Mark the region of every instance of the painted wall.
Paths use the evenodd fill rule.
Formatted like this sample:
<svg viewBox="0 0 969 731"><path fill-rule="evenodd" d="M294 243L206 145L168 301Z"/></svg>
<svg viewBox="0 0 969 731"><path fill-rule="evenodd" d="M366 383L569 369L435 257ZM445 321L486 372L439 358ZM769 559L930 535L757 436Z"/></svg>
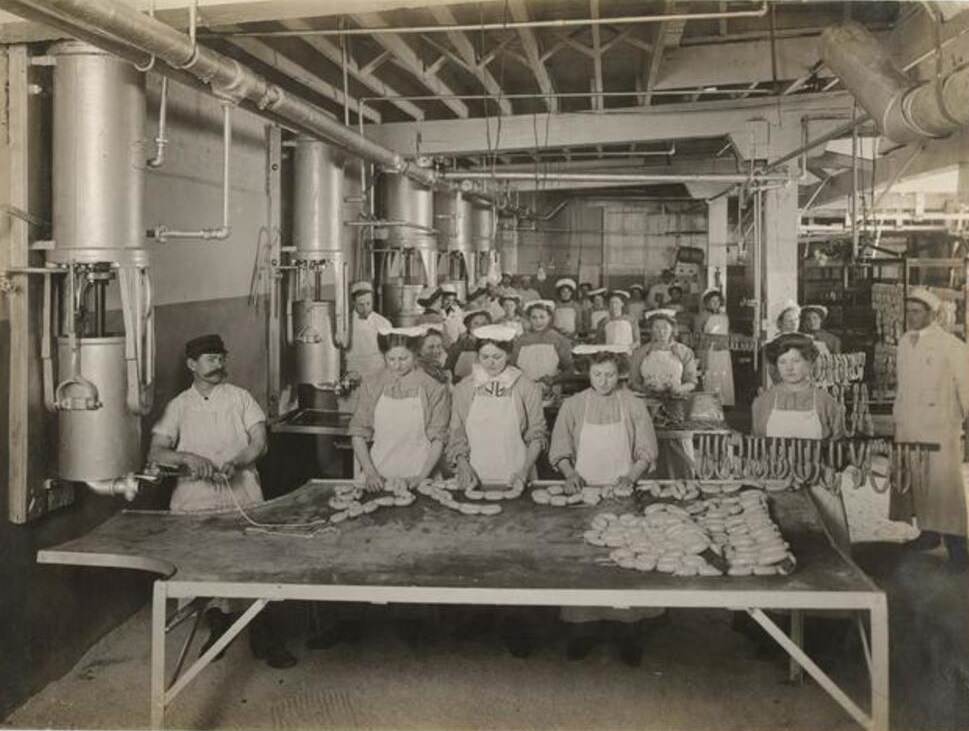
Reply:
<svg viewBox="0 0 969 731"><path fill-rule="evenodd" d="M230 378L266 405L266 277L258 265L268 263L267 133L264 122L244 112L236 111L232 160L231 238L224 242L150 243L156 309L157 353L156 401L153 413L144 422L144 435L169 399L188 384L182 355L185 339L201 333L220 332L228 344ZM85 493L73 505L21 527L0 519L0 708L0 718L49 681L68 671L92 643L138 609L149 596L150 578L136 573L36 565L36 550L83 535L122 507L116 500ZM145 218L147 226L212 227L220 224L222 134L220 109L213 99L172 84L169 100L170 144L164 169L148 173ZM8 465L7 442L9 327L7 307L0 301L0 415L0 505L6 506ZM53 447L52 435L31 440L32 458L42 463ZM149 82L149 119L146 138L155 138L157 81ZM136 507L162 507L168 502L166 493L139 496ZM43 199L32 212L46 215ZM31 170L35 177L43 176L42 165ZM118 312L111 312L111 322L119 322Z"/></svg>

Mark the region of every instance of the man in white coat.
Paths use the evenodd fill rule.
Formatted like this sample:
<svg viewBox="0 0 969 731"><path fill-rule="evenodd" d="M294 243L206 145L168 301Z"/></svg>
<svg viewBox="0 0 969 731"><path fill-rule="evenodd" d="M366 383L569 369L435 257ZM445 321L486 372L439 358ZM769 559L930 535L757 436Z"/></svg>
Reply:
<svg viewBox="0 0 969 731"><path fill-rule="evenodd" d="M961 469L962 455L960 438L963 424L969 414L969 348L961 341L941 328L936 318L941 302L937 296L924 288L914 288L908 294L906 304L907 331L899 343L897 350L897 393L894 405L895 439L899 442L925 442L938 444L938 450L929 452L928 480L913 489L914 512L922 535L910 544L914 549L927 550L937 547L944 539L952 568L963 571L969 568L969 553L967 549L967 497Z"/></svg>
<svg viewBox="0 0 969 731"><path fill-rule="evenodd" d="M350 286L354 312L352 316L351 337L349 348L346 354L346 372L357 374L361 379L383 368L384 360L377 343L378 331L391 329L392 323L374 310L374 293L372 285L366 281L359 281Z"/></svg>

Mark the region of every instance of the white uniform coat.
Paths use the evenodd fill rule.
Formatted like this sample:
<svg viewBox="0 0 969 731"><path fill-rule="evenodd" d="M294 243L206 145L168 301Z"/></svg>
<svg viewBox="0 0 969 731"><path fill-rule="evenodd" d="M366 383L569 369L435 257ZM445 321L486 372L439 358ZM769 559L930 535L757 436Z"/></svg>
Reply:
<svg viewBox="0 0 969 731"><path fill-rule="evenodd" d="M913 492L915 512L920 529L965 536L967 532L966 488L961 475L962 458L960 441L961 427L969 412L969 348L961 341L934 324L919 331L905 333L897 348L897 365L898 387L893 411L896 440L937 443L940 450L929 453L929 480ZM912 336L917 332L919 336L914 344Z"/></svg>

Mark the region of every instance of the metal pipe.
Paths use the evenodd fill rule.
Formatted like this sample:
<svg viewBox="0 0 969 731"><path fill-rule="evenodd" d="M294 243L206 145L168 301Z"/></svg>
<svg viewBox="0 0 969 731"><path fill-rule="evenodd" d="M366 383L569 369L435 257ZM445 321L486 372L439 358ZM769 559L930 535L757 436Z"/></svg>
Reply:
<svg viewBox="0 0 969 731"><path fill-rule="evenodd" d="M928 137L940 137L969 124L969 67L964 66L943 77L939 75L928 81L912 81L894 62L888 50L866 29L858 23L850 22L826 30L822 36L822 57L826 65L837 75L863 108L874 118L884 135L896 142L905 143ZM940 38L935 48L943 47Z"/></svg>
<svg viewBox="0 0 969 731"><path fill-rule="evenodd" d="M222 225L217 228L205 228L198 230L172 230L162 224L147 232L162 244L170 239L226 240L231 234L230 217L230 166L232 139L232 128L231 115L232 105L228 102L223 102L223 166Z"/></svg>
<svg viewBox="0 0 969 731"><path fill-rule="evenodd" d="M758 8L744 11L668 14L594 18L538 20L467 24L446 24L427 26L409 26L399 27L389 26L370 28L348 28L305 30L248 31L222 34L211 34L207 37L255 37L374 35L383 33L406 34L466 31L482 32L531 28L557 28L583 26L643 24L661 22L684 22L692 20L721 19L753 17L763 17L768 11L768 0L763 0Z"/></svg>
<svg viewBox="0 0 969 731"><path fill-rule="evenodd" d="M741 183L751 181L750 175L742 174L664 174L586 173L546 173L512 172L452 171L439 174L446 180L482 180L511 181L520 180L550 182L605 182L628 183L670 182L704 182ZM791 178L786 175L756 175L754 181L767 181L787 182Z"/></svg>
<svg viewBox="0 0 969 731"><path fill-rule="evenodd" d="M490 94L490 93L433 95L424 94L408 95L389 95L361 97L360 101L422 101L459 100L522 99L573 98L608 97L625 97L638 96L637 92L602 91L604 92L560 92L548 93L534 92ZM738 93L736 89L719 89L712 88L686 91L680 90L654 90L649 93L654 96L721 96L734 95ZM754 95L769 95L772 90L762 89L745 89L743 94Z"/></svg>
<svg viewBox="0 0 969 731"><path fill-rule="evenodd" d="M148 168L160 168L164 163L164 150L168 142L166 135L167 105L168 87L168 78L162 75L159 108L158 132L155 140L156 148L154 156L147 161Z"/></svg>
<svg viewBox="0 0 969 731"><path fill-rule="evenodd" d="M858 126L854 125L852 131L852 143L851 147L852 153L852 165L851 169L852 177L852 191L851 195L850 206L852 221L852 259L857 258L858 253L860 233L858 227L857 215L858 199L858 185L859 181L858 174ZM852 107L852 119L856 119L858 106L856 102Z"/></svg>
<svg viewBox="0 0 969 731"><path fill-rule="evenodd" d="M255 113L276 121L280 120L396 172L400 172L425 185L433 185L437 179L432 171L409 165L401 155L361 136L330 117L328 113L304 99L289 94L249 68L211 49L193 44L188 36L115 0L3 0L2 6L23 17L53 25L135 63L144 65L153 54L173 68L161 67L165 74L185 78L185 73L211 87L213 92L255 108Z"/></svg>

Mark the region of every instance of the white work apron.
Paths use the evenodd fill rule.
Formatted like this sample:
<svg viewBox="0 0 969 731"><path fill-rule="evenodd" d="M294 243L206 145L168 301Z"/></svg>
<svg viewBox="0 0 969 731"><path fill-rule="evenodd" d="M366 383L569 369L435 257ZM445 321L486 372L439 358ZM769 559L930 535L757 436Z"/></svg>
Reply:
<svg viewBox="0 0 969 731"><path fill-rule="evenodd" d="M394 399L382 394L376 405L374 416L374 439L371 451L371 458L379 474L385 478L412 478L418 475L428 459L432 445L426 436L422 401L419 394L408 398Z"/></svg>
<svg viewBox="0 0 969 731"><path fill-rule="evenodd" d="M633 345L634 339L632 323L628 319L620 318L606 323L605 328L605 343L611 345Z"/></svg>
<svg viewBox="0 0 969 731"><path fill-rule="evenodd" d="M465 332L465 327L463 323L463 314L460 309L456 309L446 315L443 322L443 326L449 342L456 342L461 334Z"/></svg>
<svg viewBox="0 0 969 731"><path fill-rule="evenodd" d="M577 310L573 306L567 305L563 305L555 310L553 318L553 324L560 332L566 335L573 335L576 331Z"/></svg>
<svg viewBox="0 0 969 731"><path fill-rule="evenodd" d="M559 366L559 357L554 345L547 343L537 343L523 346L519 352L516 365L530 380L537 381L544 377L557 374Z"/></svg>
<svg viewBox="0 0 969 731"><path fill-rule="evenodd" d="M477 351L462 351L459 355L454 366L454 378L456 382L470 375L477 358Z"/></svg>
<svg viewBox="0 0 969 731"><path fill-rule="evenodd" d="M583 414L583 421L574 468L590 485L611 485L628 472L632 462L632 456L625 424L625 410L620 398L620 414L618 422L607 424L592 424L587 420L588 400L587 396ZM665 612L665 608L659 607L632 609L614 609L599 607L570 606L561 608L560 616L563 621L571 623L610 621L629 623L659 616Z"/></svg>
<svg viewBox="0 0 969 731"><path fill-rule="evenodd" d="M584 408L582 427L576 451L575 469L588 485L613 485L621 477L628 474L632 461L629 435L626 430L625 409L621 398L619 398L619 421L602 425L590 423L587 417L588 411L589 395L587 395Z"/></svg>
<svg viewBox="0 0 969 731"><path fill-rule="evenodd" d="M178 444L178 449L205 457L218 467L241 452L250 442L241 420L204 404L188 407L180 425ZM170 510L180 512L189 512L230 509L236 506L232 497L226 493L224 484L219 485L215 482L184 477L179 479L170 501ZM237 469L229 484L240 504L244 506L260 502L263 498L258 475L254 467Z"/></svg>
<svg viewBox="0 0 969 731"><path fill-rule="evenodd" d="M732 367L732 358L729 348L723 348L715 349L712 343L705 351L704 374L703 378L704 390L719 393L722 406L733 406L735 402L735 394ZM720 313L710 315L704 324L703 330L704 334L725 336L729 335L727 315Z"/></svg>
<svg viewBox="0 0 969 731"><path fill-rule="evenodd" d="M805 411L778 409L776 405L777 396L775 392L773 405L766 426L767 437L774 437L819 440L823 438L823 428L816 406L816 395L811 409ZM822 518L829 528L836 541L842 548L850 549L850 538L847 514L841 495L834 495L819 484L811 484L806 487L814 498Z"/></svg>
<svg viewBox="0 0 969 731"><path fill-rule="evenodd" d="M672 387L682 384L683 362L670 350L658 350L654 349L647 354L640 367L640 373L647 388L657 391L669 391ZM687 437L674 440L664 440L659 446L667 466L668 477L676 479L686 479L694 477L695 465L695 455L692 438Z"/></svg>
<svg viewBox="0 0 969 731"><path fill-rule="evenodd" d="M362 319L354 313L352 320L351 346L347 353L346 362L346 368L348 372L356 372L362 377L366 377L380 370L384 365L384 359L379 349L376 328L370 319Z"/></svg>
<svg viewBox="0 0 969 731"><path fill-rule="evenodd" d="M465 426L470 448L470 464L481 481L488 484L507 485L512 475L523 467L526 459L527 450L521 435L521 428L512 390L508 389L504 395L498 397L478 390L474 393Z"/></svg>
<svg viewBox="0 0 969 731"><path fill-rule="evenodd" d="M590 329L595 330L598 326L600 322L608 316L608 310L591 310L589 317Z"/></svg>

